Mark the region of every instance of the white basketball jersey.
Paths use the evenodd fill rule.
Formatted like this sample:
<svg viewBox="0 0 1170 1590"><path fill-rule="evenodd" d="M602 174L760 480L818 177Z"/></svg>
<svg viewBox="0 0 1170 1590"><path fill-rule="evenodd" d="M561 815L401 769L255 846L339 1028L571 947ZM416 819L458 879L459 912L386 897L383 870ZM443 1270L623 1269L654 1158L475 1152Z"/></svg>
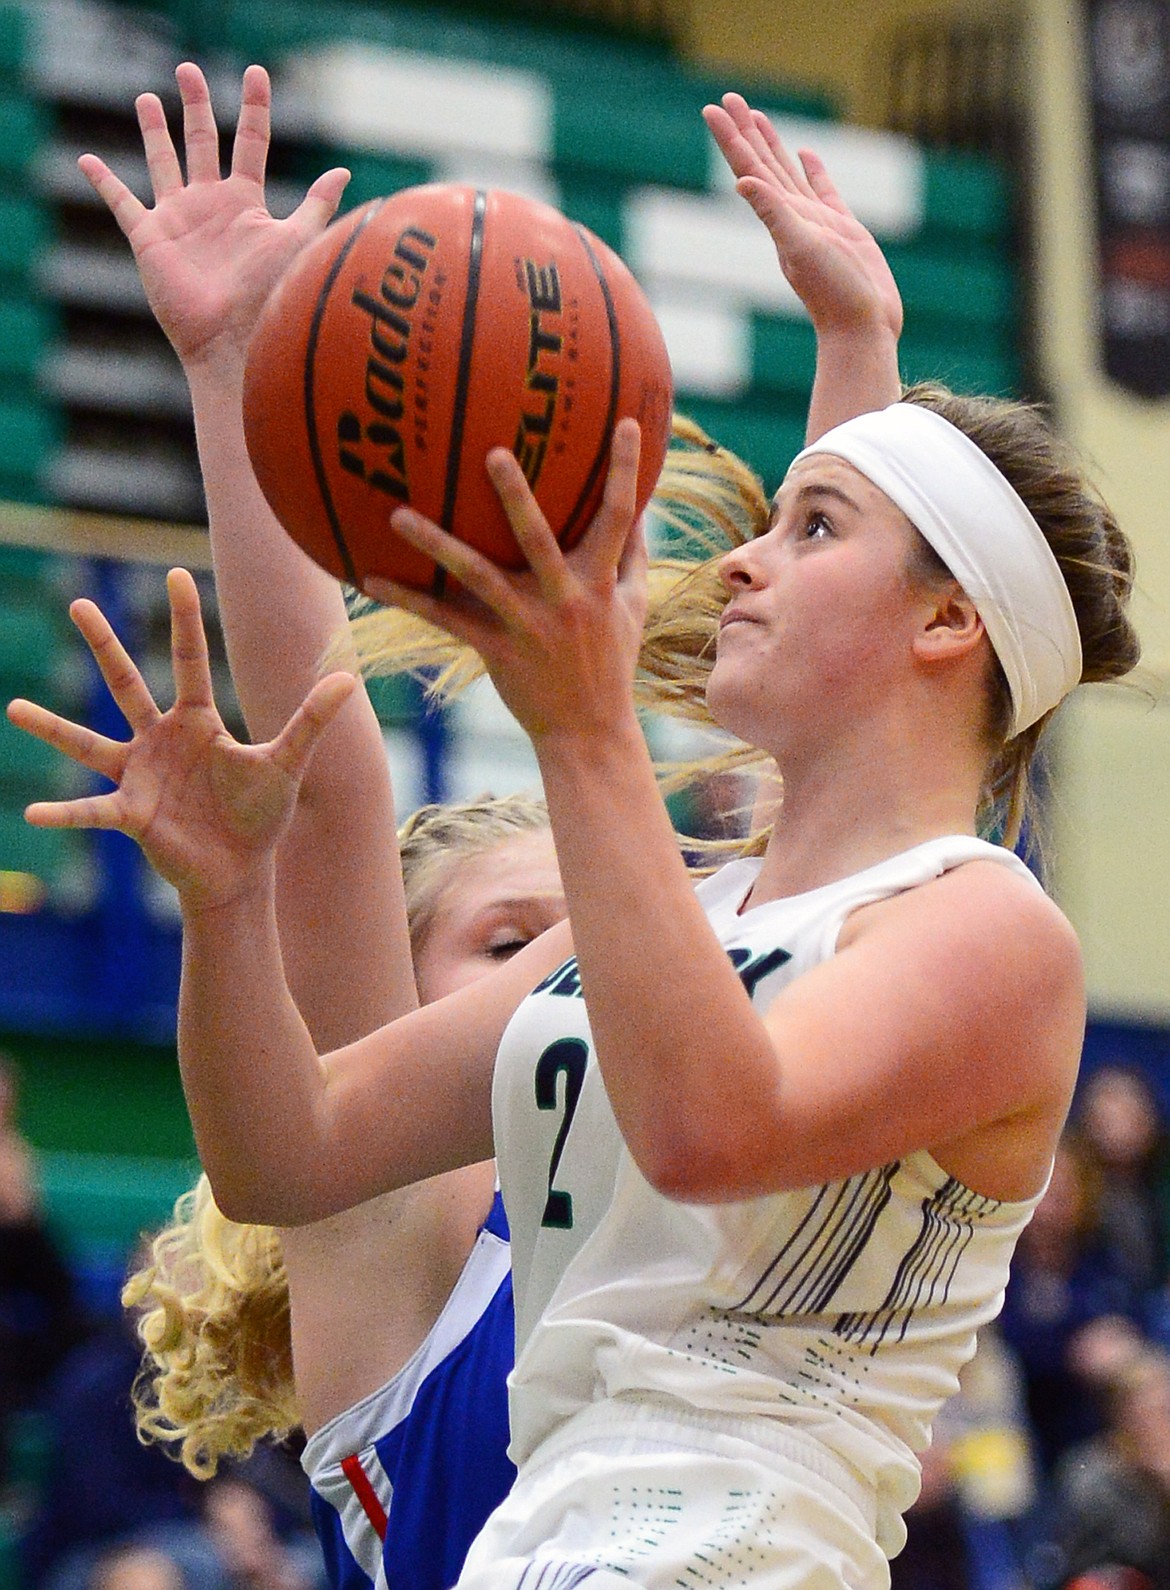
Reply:
<svg viewBox="0 0 1170 1590"><path fill-rule="evenodd" d="M999 1203L951 1179L925 1151L832 1184L724 1204L688 1204L660 1196L641 1175L621 1140L595 1059L575 961L568 961L525 1000L504 1034L497 1063L493 1103L502 1188L512 1234L518 1361L510 1381L513 1460L520 1464L564 1420L588 1404L612 1396L664 1396L719 1415L776 1418L800 1426L851 1464L880 1494L882 1546L896 1550L903 1536L899 1515L918 1492L916 1452L928 1444L930 1423L974 1348L976 1329L999 1311L1013 1246L1037 1202ZM965 835L928 842L838 882L739 912L761 863L737 860L697 887L712 926L760 1012L798 975L834 954L841 926L854 909L924 883L971 859L989 859L1031 875L1010 852Z"/></svg>

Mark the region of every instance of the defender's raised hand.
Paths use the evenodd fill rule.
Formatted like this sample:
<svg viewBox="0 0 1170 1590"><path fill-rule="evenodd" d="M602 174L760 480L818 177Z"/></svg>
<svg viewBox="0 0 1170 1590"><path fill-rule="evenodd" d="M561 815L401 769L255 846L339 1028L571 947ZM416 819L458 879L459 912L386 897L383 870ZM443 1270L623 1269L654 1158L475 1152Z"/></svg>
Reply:
<svg viewBox="0 0 1170 1590"><path fill-rule="evenodd" d="M357 682L350 674L333 674L318 683L274 740L256 747L239 743L228 732L215 705L198 594L193 577L183 569L168 575L176 703L164 713L154 700L140 672L100 610L89 600L74 601L70 610L133 734L127 742L113 740L19 698L8 705L10 721L117 786L110 793L30 805L24 814L30 823L42 827L116 829L134 837L158 872L179 890L188 908L201 909L226 902L245 890L267 864L292 814L298 787L318 742Z"/></svg>
<svg viewBox="0 0 1170 1590"><path fill-rule="evenodd" d="M818 331L856 331L879 325L897 340L902 328L902 304L895 280L877 242L843 201L819 157L810 150L799 150L799 161L792 158L768 118L735 93L727 93L720 104L706 106L702 115L736 179L736 190L749 203L774 240L782 270L808 310Z"/></svg>
<svg viewBox="0 0 1170 1590"><path fill-rule="evenodd" d="M270 291L296 254L323 230L335 212L349 174L339 167L326 172L314 182L297 210L285 220L276 220L267 209L264 184L270 132L271 90L267 71L253 64L243 76L241 107L228 176L221 176L218 133L207 84L200 69L188 61L175 70L183 107L186 178L157 94L139 95L136 106L154 199L153 207L145 206L97 155L82 154L78 165L109 208L133 249L150 305L180 358L187 364L222 352L241 359L258 315Z"/></svg>

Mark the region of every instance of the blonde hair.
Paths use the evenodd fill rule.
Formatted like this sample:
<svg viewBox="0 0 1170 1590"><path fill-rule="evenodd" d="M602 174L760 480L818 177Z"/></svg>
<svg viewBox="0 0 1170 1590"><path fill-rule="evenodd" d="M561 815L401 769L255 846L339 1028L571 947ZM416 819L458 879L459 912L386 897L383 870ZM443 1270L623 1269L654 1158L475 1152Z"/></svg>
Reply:
<svg viewBox="0 0 1170 1590"><path fill-rule="evenodd" d="M1088 478L1074 450L1055 431L1037 404L956 394L936 382L906 387L902 400L929 408L963 431L1003 473L1033 513L1060 566L1076 613L1084 657L1082 683L1117 680L1136 668L1141 646L1127 610L1134 580L1133 547ZM651 510L685 548L685 554L651 560L648 609L635 691L640 706L710 726L705 693L718 617L726 598L717 572L720 554L762 532L770 510L759 481L741 461L714 445L697 426L675 416L674 439ZM1039 742L1051 712L1019 736L1010 737L1011 701L1003 671L996 663L990 689L987 726L988 764L977 815L980 831L1011 848L1026 830L1032 847L1039 850L1039 822L1031 775ZM455 694L483 670L477 656L439 631L397 611L363 609L352 630L361 668L369 674L431 669L430 688L439 697ZM663 769L664 790L676 789L705 774L758 767L766 760L755 748L741 745L712 757ZM921 537L910 573L926 581L949 572ZM718 841L712 850L762 851L769 831L763 828L745 841Z"/></svg>
<svg viewBox="0 0 1170 1590"><path fill-rule="evenodd" d="M246 1458L260 1438L282 1438L300 1422L293 1378L288 1283L279 1233L271 1227L230 1221L219 1210L205 1175L176 1201L171 1221L151 1240L150 1261L129 1276L122 1294L123 1306L135 1313L145 1356L132 1393L139 1439L164 1445L197 1479L213 1478L221 1458ZM400 845L412 944L417 947L427 931L439 896L461 859L488 852L509 839L548 827L544 801L521 794L418 809L400 828Z"/></svg>
<svg viewBox="0 0 1170 1590"><path fill-rule="evenodd" d="M705 700L706 680L713 664L718 620L726 599L718 569L721 556L761 534L769 523L770 503L759 478L741 459L714 443L695 422L676 414L672 424L673 440L649 508L658 548L648 570L648 606L635 689L638 706L709 728L715 727ZM474 650L415 616L356 597L348 631L332 646L325 663L358 667L366 677L412 673L422 679L430 697L452 700L483 674L483 664ZM737 744L709 756L659 766L663 793L682 789L707 776L763 767L769 760L754 747ZM688 847L717 856L763 849L767 829L746 840L687 841Z"/></svg>
<svg viewBox="0 0 1170 1590"><path fill-rule="evenodd" d="M640 698L644 704L710 723L703 699L703 684L712 660L712 644L724 598L717 572L718 557L762 533L771 508L759 478L742 461L713 442L694 422L676 414L673 419L673 441L649 508L665 550L650 560L649 607L641 658ZM419 673L435 698L451 699L484 673L478 654L440 629L398 609L381 607L359 596L354 601L349 631L332 646L327 661L352 660L354 650L364 676Z"/></svg>
<svg viewBox="0 0 1170 1590"><path fill-rule="evenodd" d="M221 1457L246 1457L263 1436L283 1437L299 1422L292 1371L288 1286L279 1236L272 1227L231 1222L219 1211L205 1175L175 1203L172 1221L150 1242L151 1261L129 1277L122 1293L123 1306L139 1314L137 1326L145 1357L132 1392L139 1439L168 1446L191 1474L202 1480L214 1477Z"/></svg>

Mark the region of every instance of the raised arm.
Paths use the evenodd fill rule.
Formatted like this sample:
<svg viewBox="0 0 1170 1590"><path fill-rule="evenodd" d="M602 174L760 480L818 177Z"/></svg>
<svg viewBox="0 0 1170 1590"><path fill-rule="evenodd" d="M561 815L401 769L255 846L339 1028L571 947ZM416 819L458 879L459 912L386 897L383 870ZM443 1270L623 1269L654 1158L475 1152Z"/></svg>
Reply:
<svg viewBox="0 0 1170 1590"><path fill-rule="evenodd" d="M491 1071L501 1032L523 995L569 952L565 930L552 928L498 970L436 1003L413 1011L323 1060L287 986L274 898L275 852L297 808L298 791L317 749L326 750L356 687L351 675L337 672L318 682L277 735L265 744L241 745L227 732L215 706L197 592L190 575L178 569L169 575L176 702L161 712L133 661L93 602L77 601L70 610L131 730L128 741L106 738L23 699L9 703L10 720L112 783L112 792L29 806L27 820L45 827L117 829L135 838L156 870L178 890L184 921L179 1057L198 1150L223 1212L234 1219L293 1226L322 1218L377 1194L491 1157ZM345 941L335 948L339 961L352 946Z"/></svg>
<svg viewBox="0 0 1170 1590"><path fill-rule="evenodd" d="M305 557L277 523L256 483L246 452L242 420L243 375L249 338L268 294L292 259L331 220L348 177L340 168L323 174L288 220L277 220L267 210L264 185L269 138L270 86L262 67L247 69L229 175L221 176L218 134L206 83L198 68L187 62L176 69L184 117L185 175L157 95L143 94L136 105L155 202L147 208L96 155L83 155L79 165L110 209L131 245L151 307L182 363L190 387L206 499L219 602L232 672L250 734L256 740L272 739L311 689L327 644L346 626L345 605L339 585ZM365 692L357 689L343 707L326 746L306 775L293 822L282 840L278 862L278 915L282 947L292 991L318 1043L327 1050L361 1035L415 1003L395 843L392 793L380 731Z"/></svg>
<svg viewBox="0 0 1170 1590"><path fill-rule="evenodd" d="M768 119L737 94L728 93L719 105L706 106L703 117L736 179L736 188L770 232L784 275L807 308L817 334L817 363L807 425L807 440L813 441L840 422L899 400L901 393L896 350L902 327L902 305L895 281L876 241L845 205L819 158L810 150L800 150L798 163L789 154Z"/></svg>

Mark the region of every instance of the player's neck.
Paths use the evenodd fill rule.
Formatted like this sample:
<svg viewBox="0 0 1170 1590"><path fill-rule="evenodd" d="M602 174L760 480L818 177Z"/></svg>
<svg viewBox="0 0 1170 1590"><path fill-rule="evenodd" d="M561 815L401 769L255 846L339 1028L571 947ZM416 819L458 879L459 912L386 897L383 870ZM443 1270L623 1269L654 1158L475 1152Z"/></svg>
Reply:
<svg viewBox="0 0 1170 1590"><path fill-rule="evenodd" d="M973 833L983 769L982 756L949 752L954 748L901 741L886 745L863 757L818 754L804 762L795 757L782 766L783 797L759 879L751 894L754 902L800 893L850 875L924 841L951 833Z"/></svg>

